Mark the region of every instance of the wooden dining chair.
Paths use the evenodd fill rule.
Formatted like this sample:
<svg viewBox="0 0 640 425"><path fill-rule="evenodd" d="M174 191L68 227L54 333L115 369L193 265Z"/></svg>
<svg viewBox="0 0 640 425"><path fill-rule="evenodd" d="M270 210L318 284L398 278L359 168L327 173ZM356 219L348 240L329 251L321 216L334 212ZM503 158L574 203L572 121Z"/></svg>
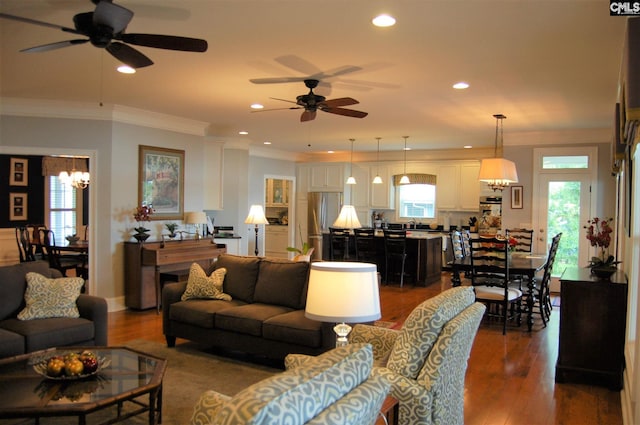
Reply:
<svg viewBox="0 0 640 425"><path fill-rule="evenodd" d="M347 229L329 227L330 235L330 259L333 261L347 261L349 258L349 230Z"/></svg>
<svg viewBox="0 0 640 425"><path fill-rule="evenodd" d="M407 256L407 252L406 248L407 238L406 230L384 230L383 233L384 237L385 259L385 283L389 283L389 277L390 269L392 269L394 273L392 274L398 274L400 278L400 287L403 286L405 274L405 267Z"/></svg>
<svg viewBox="0 0 640 425"><path fill-rule="evenodd" d="M372 228L361 228L359 229L354 229L355 239L355 249L357 262L367 262L377 264L375 241L375 230Z"/></svg>
<svg viewBox="0 0 640 425"><path fill-rule="evenodd" d="M506 236L514 239L518 242L517 243L514 250L517 252L527 252L531 253L533 244L533 229L515 228L510 229L506 229Z"/></svg>
<svg viewBox="0 0 640 425"><path fill-rule="evenodd" d="M556 255L559 245L562 233L559 233L554 236L549 250L543 271L542 276L538 277L537 275L534 281L534 307L533 314L540 314L545 328L546 326L551 314L552 306L550 295L550 282Z"/></svg>
<svg viewBox="0 0 640 425"><path fill-rule="evenodd" d="M504 239L490 238L479 238L470 240L471 258L470 256L472 270L471 279L477 300L487 305L486 317L497 317L503 321L503 335L506 334L506 326L508 321L516 320L519 327L522 321L522 303L523 293L521 283L514 286L510 285L509 263L508 259L509 253L509 245Z"/></svg>
<svg viewBox="0 0 640 425"><path fill-rule="evenodd" d="M28 227L24 226L20 226L15 228L16 240L19 251L19 259L21 263L23 262L34 261L36 260L33 249L30 239Z"/></svg>
<svg viewBox="0 0 640 425"><path fill-rule="evenodd" d="M63 276L67 276L67 270L75 270L77 276L82 276L82 268L86 261L85 255L62 255L60 249L56 244L55 235L53 231L48 229L40 229L40 240L42 244L43 250L49 262L51 268L59 270Z"/></svg>

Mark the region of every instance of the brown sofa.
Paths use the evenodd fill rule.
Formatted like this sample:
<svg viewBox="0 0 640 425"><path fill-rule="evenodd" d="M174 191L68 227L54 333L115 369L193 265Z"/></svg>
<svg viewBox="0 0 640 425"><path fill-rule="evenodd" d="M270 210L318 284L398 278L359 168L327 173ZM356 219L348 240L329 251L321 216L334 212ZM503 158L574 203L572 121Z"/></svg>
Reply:
<svg viewBox="0 0 640 425"><path fill-rule="evenodd" d="M60 317L28 320L18 320L17 315L25 306L24 295L27 287L26 276L28 272L38 273L48 278L57 278L62 276L58 270L49 268L49 263L42 261L35 261L0 267L0 358L4 358L48 348L66 346L107 346L108 315L106 299L84 294L80 294L76 302L80 314L80 318L64 318Z"/></svg>
<svg viewBox="0 0 640 425"><path fill-rule="evenodd" d="M227 270L223 285L223 291L232 297L231 301L212 299L192 299L180 301L188 282L173 283L164 286L162 294L163 318L163 331L169 348L175 346L176 338L184 338L207 346L248 353L282 360L288 353L300 353L316 355L335 347L335 336L331 325L306 318L304 314L310 263L262 257L248 257L222 254L207 273L223 267Z"/></svg>

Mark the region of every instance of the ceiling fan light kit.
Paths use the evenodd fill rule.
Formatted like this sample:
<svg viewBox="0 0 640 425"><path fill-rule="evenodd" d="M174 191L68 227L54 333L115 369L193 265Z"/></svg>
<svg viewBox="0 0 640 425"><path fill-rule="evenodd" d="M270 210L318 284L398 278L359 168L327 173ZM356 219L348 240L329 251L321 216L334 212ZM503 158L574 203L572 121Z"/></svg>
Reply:
<svg viewBox="0 0 640 425"><path fill-rule="evenodd" d="M503 145L503 130L502 121L507 118L502 114L495 114L496 122L496 131L494 147L494 158L482 159L479 175L479 180L486 183L495 191L501 191L510 184L518 182L518 178L515 163L504 158L498 156L498 141L500 138L500 153Z"/></svg>
<svg viewBox="0 0 640 425"><path fill-rule="evenodd" d="M66 40L33 47L21 50L28 53L42 52L82 44L89 42L96 47L105 49L113 56L121 62L133 68L140 68L152 65L153 61L139 51L129 46L128 44L171 50L195 52L205 52L209 46L206 40L178 36L151 34L129 33L124 32L134 14L131 10L115 4L110 0L93 1L96 5L95 11L76 14L73 18L74 28L66 27L32 19L1 13L0 18L10 19L16 21L60 30L64 32L84 36L88 38Z"/></svg>

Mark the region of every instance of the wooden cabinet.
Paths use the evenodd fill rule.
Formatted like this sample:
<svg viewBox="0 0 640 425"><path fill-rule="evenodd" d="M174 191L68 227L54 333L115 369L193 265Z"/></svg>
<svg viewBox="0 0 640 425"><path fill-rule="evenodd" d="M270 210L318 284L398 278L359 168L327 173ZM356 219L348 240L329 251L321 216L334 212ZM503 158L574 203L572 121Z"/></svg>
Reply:
<svg viewBox="0 0 640 425"><path fill-rule="evenodd" d="M288 207L289 199L289 181L280 179L267 179L266 182L265 207Z"/></svg>
<svg viewBox="0 0 640 425"><path fill-rule="evenodd" d="M317 164L310 167L310 180L309 191L318 191L341 192L344 190L345 179L344 178L344 164Z"/></svg>
<svg viewBox="0 0 640 425"><path fill-rule="evenodd" d="M369 191L370 179L368 167L364 167L354 164L352 168L352 174L358 184L352 185L346 185L345 197L345 201L351 203L354 207L368 209L369 207Z"/></svg>
<svg viewBox="0 0 640 425"><path fill-rule="evenodd" d="M265 255L270 257L283 258L288 258L288 253L286 249L288 245L288 226L278 225L269 225L265 227Z"/></svg>
<svg viewBox="0 0 640 425"><path fill-rule="evenodd" d="M473 162L441 165L437 167L437 176L436 199L437 209L443 211L473 211L477 212L479 209L480 185L478 178L480 163L476 161Z"/></svg>
<svg viewBox="0 0 640 425"><path fill-rule="evenodd" d="M394 187L392 183L392 178L389 167L385 165L377 166L378 165L370 167L370 175L372 180L376 175L380 175L382 182L381 184L374 184L369 182L370 186L370 205L372 209L394 209Z"/></svg>
<svg viewBox="0 0 640 425"><path fill-rule="evenodd" d="M566 270L560 279L561 293L559 347L555 378L556 382L583 382L607 386L614 390L620 390L623 386L624 351L627 304L627 280L622 270L613 275L611 279L601 280L591 275L589 269L573 267Z"/></svg>

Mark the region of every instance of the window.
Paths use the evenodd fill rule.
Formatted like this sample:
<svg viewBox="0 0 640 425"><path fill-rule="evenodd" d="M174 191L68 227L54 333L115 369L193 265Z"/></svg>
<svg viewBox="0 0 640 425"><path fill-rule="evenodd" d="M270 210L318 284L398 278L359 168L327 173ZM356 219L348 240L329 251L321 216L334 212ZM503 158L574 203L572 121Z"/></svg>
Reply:
<svg viewBox="0 0 640 425"><path fill-rule="evenodd" d="M414 219L435 218L435 200L436 186L431 184L408 184L406 185L400 185L396 186L398 203L397 208L399 218Z"/></svg>
<svg viewBox="0 0 640 425"><path fill-rule="evenodd" d="M56 243L60 243L67 236L78 233L77 229L80 224L77 220L78 217L82 217L82 191L68 185L62 184L57 176L49 176L47 182L47 197L48 201L47 206L48 209L47 214L48 220L47 227L54 232L56 239Z"/></svg>
<svg viewBox="0 0 640 425"><path fill-rule="evenodd" d="M547 155L542 157L542 169L574 169L578 168L583 169L587 169L589 166L589 158L587 155L557 156Z"/></svg>

